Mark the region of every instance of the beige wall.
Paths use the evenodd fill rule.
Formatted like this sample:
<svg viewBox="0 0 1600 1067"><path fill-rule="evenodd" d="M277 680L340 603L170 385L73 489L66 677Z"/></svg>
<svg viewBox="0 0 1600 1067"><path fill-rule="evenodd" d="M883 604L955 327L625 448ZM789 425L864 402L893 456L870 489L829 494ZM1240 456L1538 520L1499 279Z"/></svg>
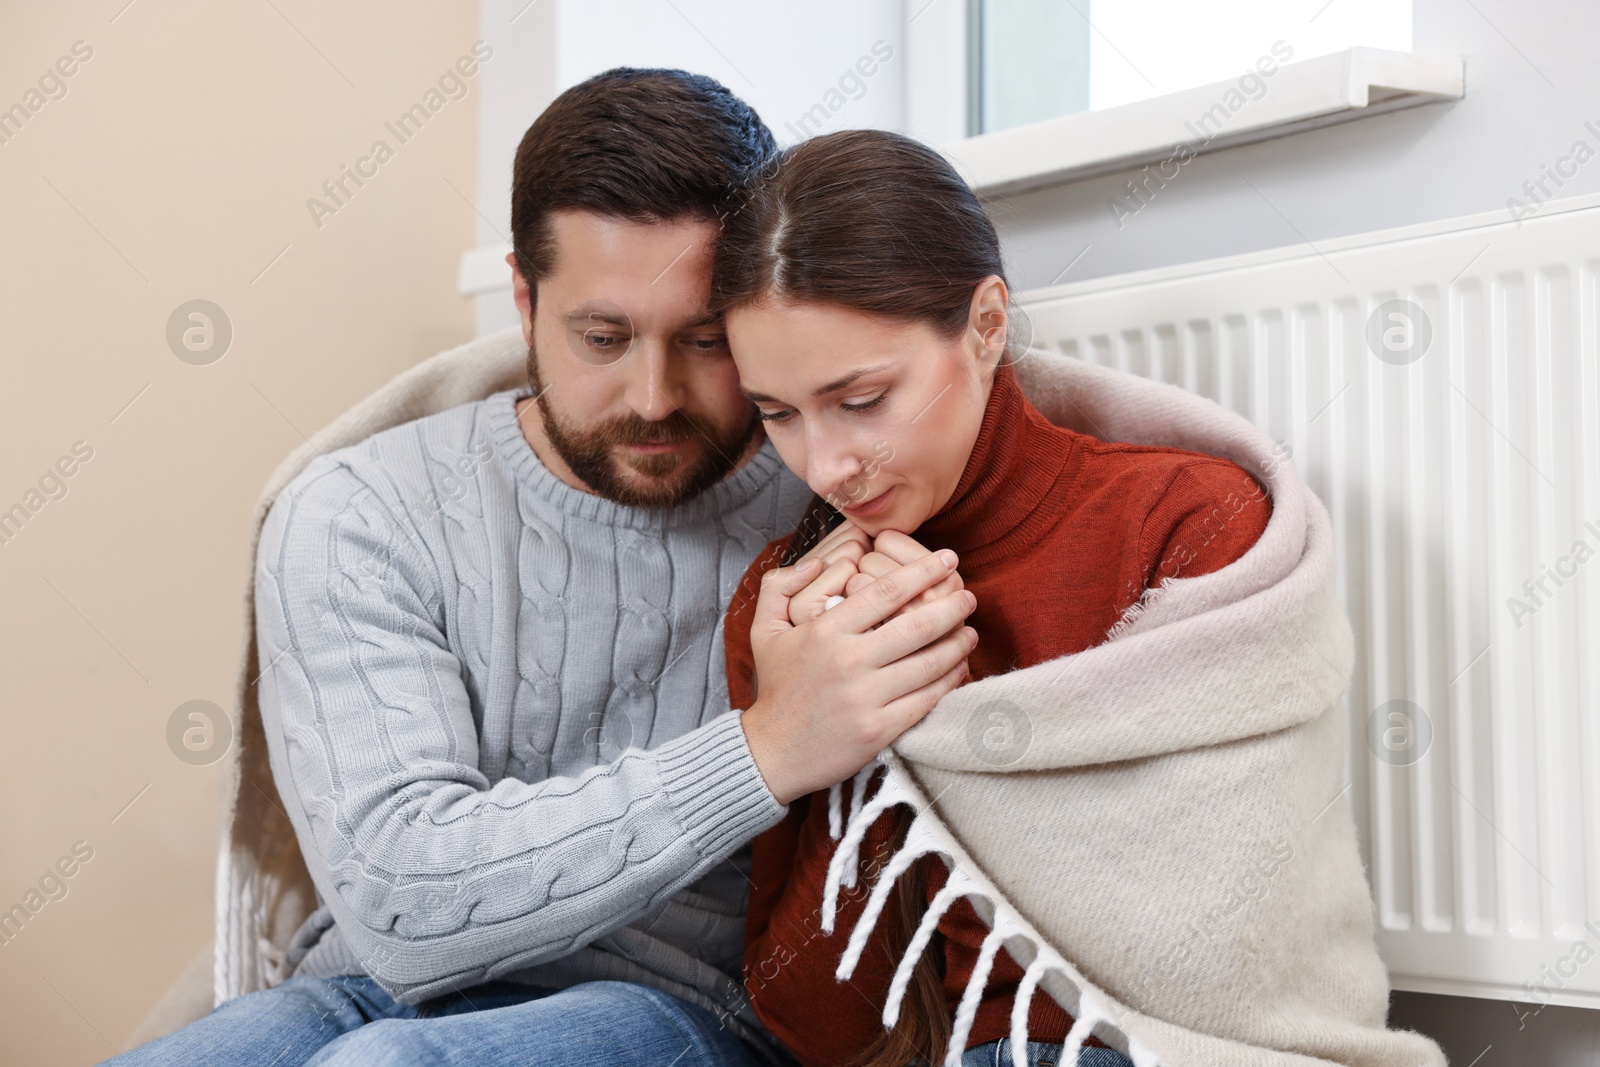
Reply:
<svg viewBox="0 0 1600 1067"><path fill-rule="evenodd" d="M471 307L453 291L458 255L474 243L477 77L403 146L385 127L425 94L477 37L476 3L148 0L45 4L6 0L0 12L0 109L23 103L60 57L93 50L66 80L0 147L0 510L22 503L60 457L93 452L0 551L0 910L20 902L80 840L94 851L9 943L0 944L0 1061L87 1065L108 1057L212 932L212 881L226 760L198 767L177 759L166 739L169 716L187 700L209 699L232 712L252 505L271 468L310 432L418 358L472 336ZM221 306L234 328L230 349L209 366L180 361L166 342L168 318L180 304L200 297ZM315 224L305 201L384 138L395 154L335 213Z"/></svg>

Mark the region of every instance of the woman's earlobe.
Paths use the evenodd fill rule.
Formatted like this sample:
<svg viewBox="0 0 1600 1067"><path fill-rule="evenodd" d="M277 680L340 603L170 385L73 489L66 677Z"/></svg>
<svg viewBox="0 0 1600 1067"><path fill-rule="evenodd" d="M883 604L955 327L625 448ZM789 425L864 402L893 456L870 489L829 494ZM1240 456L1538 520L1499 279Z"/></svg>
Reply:
<svg viewBox="0 0 1600 1067"><path fill-rule="evenodd" d="M991 368L997 367L1004 359L1008 334L1008 325L1003 321L981 331L979 335L979 347L978 358L980 362Z"/></svg>
<svg viewBox="0 0 1600 1067"><path fill-rule="evenodd" d="M975 288L972 292L969 325L974 346L971 354L990 374L1005 360L1009 332L1008 295L1004 280L996 276L991 276Z"/></svg>

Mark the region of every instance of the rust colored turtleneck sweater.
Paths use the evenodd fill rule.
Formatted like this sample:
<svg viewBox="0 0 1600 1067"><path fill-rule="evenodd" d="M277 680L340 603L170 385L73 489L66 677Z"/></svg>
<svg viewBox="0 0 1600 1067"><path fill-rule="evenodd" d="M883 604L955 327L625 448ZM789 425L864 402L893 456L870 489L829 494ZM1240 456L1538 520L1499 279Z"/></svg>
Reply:
<svg viewBox="0 0 1600 1067"><path fill-rule="evenodd" d="M969 621L980 637L968 663L974 679L1034 665L1097 645L1132 603L1166 577L1191 577L1221 568L1241 556L1266 527L1271 501L1246 470L1227 460L1176 449L1111 443L1055 426L1026 401L1009 365L998 372L972 454L947 506L912 534L927 548L956 550L963 582L978 600ZM833 975L878 867L886 863L895 812L885 812L868 830L860 853L867 870L855 890L843 890L833 935L821 933L820 910L826 871L835 846L828 833L827 793L797 799L785 820L755 839L744 961L746 986L759 1018L808 1067L841 1067L857 1060L883 1032L881 1014L895 966L886 941L896 897L887 906L851 980L839 984ZM771 544L750 567L725 624L731 706L747 709L756 698L749 635L760 575L779 561L790 537ZM944 946L946 1000L952 1018L988 930L965 898L943 915L934 944ZM1009 1035L1011 1006L1022 969L1002 949L994 963L966 1047L974 1047ZM1073 1020L1046 994L1040 993L1029 1006L1029 1040L1061 1042ZM949 875L942 861L925 856L930 901Z"/></svg>

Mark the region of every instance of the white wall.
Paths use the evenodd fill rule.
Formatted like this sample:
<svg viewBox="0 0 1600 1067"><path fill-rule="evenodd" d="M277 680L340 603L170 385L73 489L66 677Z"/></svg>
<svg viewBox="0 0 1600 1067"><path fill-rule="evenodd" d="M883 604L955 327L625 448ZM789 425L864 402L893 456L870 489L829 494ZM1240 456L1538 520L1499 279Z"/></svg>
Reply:
<svg viewBox="0 0 1600 1067"><path fill-rule="evenodd" d="M757 4L734 0L533 0L480 0L480 36L509 61L486 66L484 90L479 99L479 245L509 244L509 191L514 151L528 125L561 90L615 66L672 67L710 75L752 105L784 145L809 134L861 127L901 128L904 111L903 6L901 0L787 0ZM478 327L480 335L517 322L508 292L479 298Z"/></svg>
<svg viewBox="0 0 1600 1067"><path fill-rule="evenodd" d="M902 35L902 6L899 0L790 0L757 4L744 0L615 0L600 4L578 0L557 0L557 82L561 89L618 65L679 67L716 78L755 108L783 145L801 139L803 133L862 127L898 128L903 110L899 54ZM880 41L894 57L863 79L854 67ZM820 103L832 112L826 124L801 127L803 117Z"/></svg>

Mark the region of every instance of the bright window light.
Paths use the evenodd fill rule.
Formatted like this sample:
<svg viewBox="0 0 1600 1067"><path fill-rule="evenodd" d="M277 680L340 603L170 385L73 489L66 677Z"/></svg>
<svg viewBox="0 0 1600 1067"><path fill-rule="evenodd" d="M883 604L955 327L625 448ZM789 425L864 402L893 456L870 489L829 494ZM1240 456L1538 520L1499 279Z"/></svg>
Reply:
<svg viewBox="0 0 1600 1067"><path fill-rule="evenodd" d="M1279 63L1307 59L1359 45L1409 52L1412 44L1412 0L1106 0L969 0L975 5L969 25L978 42L972 53L978 67L973 133L990 132L1085 110L1100 110L1235 77L1265 56Z"/></svg>

